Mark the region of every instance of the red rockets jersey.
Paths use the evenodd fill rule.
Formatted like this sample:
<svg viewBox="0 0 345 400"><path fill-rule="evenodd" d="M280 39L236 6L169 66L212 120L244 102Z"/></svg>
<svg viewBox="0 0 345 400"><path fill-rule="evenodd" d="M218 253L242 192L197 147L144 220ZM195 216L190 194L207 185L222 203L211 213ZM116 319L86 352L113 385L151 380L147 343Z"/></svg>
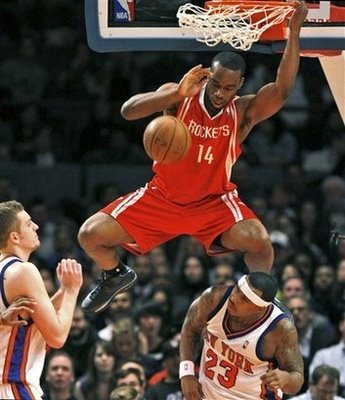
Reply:
<svg viewBox="0 0 345 400"><path fill-rule="evenodd" d="M182 160L172 164L164 164L154 163L153 168L155 174L150 187L159 189L167 199L175 203L184 204L206 201L209 196L220 195L235 189L236 185L230 182L232 169L241 152L240 145L237 141L237 114L234 99L230 102L213 117L209 115L204 104L205 86L199 94L190 98L186 98L180 104L177 111L177 117L185 122L192 136L192 144L188 153Z"/></svg>

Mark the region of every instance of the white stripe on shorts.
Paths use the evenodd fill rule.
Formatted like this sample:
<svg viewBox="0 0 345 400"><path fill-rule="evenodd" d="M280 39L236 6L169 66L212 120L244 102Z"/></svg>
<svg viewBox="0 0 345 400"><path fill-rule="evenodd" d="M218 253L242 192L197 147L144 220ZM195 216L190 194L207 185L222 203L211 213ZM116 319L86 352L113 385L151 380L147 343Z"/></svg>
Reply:
<svg viewBox="0 0 345 400"><path fill-rule="evenodd" d="M117 216L127 209L129 207L134 204L141 198L142 198L145 193L147 189L147 184L146 186L141 188L137 190L131 194L125 197L125 199L117 205L115 209L111 212L112 217L117 218Z"/></svg>
<svg viewBox="0 0 345 400"><path fill-rule="evenodd" d="M236 223L244 219L241 211L235 199L234 200L234 195L231 193L227 193L223 195L222 194L221 198L225 204L231 211L234 217Z"/></svg>

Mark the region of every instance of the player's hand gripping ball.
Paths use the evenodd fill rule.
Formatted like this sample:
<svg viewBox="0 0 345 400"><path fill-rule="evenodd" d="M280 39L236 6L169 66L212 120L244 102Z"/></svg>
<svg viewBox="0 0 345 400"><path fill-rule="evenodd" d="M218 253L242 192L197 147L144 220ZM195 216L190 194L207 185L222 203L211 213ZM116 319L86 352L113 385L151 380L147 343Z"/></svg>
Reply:
<svg viewBox="0 0 345 400"><path fill-rule="evenodd" d="M158 163L167 164L178 162L187 154L191 146L192 138L191 140L191 135L186 125L179 119L173 116L165 115L167 116L160 116L150 121L145 129L143 137L143 143L145 151L150 158Z"/></svg>

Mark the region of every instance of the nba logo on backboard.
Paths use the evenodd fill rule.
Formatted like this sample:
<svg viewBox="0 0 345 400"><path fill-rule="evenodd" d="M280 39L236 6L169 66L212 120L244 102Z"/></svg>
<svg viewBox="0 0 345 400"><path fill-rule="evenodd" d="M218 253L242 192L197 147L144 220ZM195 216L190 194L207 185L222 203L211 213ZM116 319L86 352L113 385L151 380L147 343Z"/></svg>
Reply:
<svg viewBox="0 0 345 400"><path fill-rule="evenodd" d="M114 21L119 22L129 22L134 20L134 0L113 0L114 2L114 8L113 6L114 14Z"/></svg>

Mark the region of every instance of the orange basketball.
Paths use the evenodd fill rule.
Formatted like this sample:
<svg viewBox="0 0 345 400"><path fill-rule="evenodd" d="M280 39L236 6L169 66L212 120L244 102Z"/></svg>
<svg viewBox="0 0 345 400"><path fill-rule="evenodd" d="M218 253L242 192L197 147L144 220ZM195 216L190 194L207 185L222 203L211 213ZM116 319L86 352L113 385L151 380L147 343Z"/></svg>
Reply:
<svg viewBox="0 0 345 400"><path fill-rule="evenodd" d="M160 116L149 122L145 129L143 137L143 144L146 152L151 159L159 163L168 164L176 162L182 159L186 155L190 148L191 144L191 135L186 125L179 119L173 116L165 115L167 116Z"/></svg>

